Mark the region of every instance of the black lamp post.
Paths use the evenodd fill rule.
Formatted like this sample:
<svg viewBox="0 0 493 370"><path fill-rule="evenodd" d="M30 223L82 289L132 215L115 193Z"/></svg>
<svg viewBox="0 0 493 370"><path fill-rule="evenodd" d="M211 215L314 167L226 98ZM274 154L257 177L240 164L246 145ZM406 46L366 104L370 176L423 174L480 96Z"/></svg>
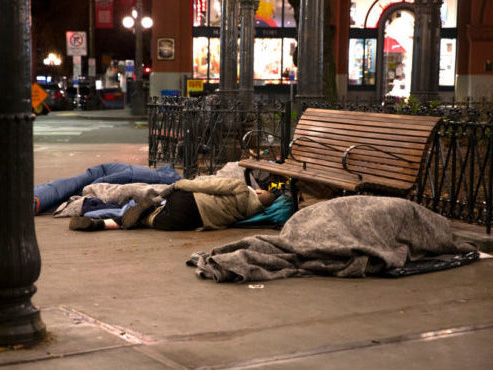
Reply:
<svg viewBox="0 0 493 370"><path fill-rule="evenodd" d="M31 304L31 297L36 291L34 283L39 277L41 262L34 229L33 190L33 152L32 123L34 119L31 104L31 77L30 0L0 0L0 157L0 345L9 345L33 343L44 338L46 330L38 309Z"/></svg>
<svg viewBox="0 0 493 370"><path fill-rule="evenodd" d="M146 112L146 104L143 86L142 72L143 52L143 28L150 28L152 25L152 20L148 17L142 17L142 0L137 0L135 9L131 17L125 17L123 20L123 25L127 28L132 28L135 34L136 39L135 56L135 80L133 86L134 87L131 102L131 111L132 115L144 115Z"/></svg>

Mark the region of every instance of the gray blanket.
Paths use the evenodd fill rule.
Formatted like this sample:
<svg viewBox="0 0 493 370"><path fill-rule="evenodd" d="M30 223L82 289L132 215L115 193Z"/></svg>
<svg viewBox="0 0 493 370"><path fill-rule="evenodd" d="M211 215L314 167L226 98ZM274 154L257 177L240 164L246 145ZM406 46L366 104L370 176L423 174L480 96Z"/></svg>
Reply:
<svg viewBox="0 0 493 370"><path fill-rule="evenodd" d="M477 249L468 243L456 243L453 239L449 221L445 218L417 204L404 199L367 196L352 196L334 199L316 204L299 211L286 223L278 236L261 235L250 237L213 249L210 254L202 253L196 255L197 275L203 278L213 278L216 282L233 281L241 282L267 280L305 275L330 275L340 277L363 277L367 274L380 272L391 268L400 267L409 261L414 261L423 257L467 253Z"/></svg>

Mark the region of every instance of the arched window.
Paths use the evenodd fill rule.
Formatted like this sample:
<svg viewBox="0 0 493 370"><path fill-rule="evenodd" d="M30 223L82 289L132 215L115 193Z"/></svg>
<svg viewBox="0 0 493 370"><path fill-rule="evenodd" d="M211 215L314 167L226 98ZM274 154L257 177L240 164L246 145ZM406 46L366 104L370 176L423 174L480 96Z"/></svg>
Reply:
<svg viewBox="0 0 493 370"><path fill-rule="evenodd" d="M385 45L377 45L379 32L378 27L384 27L381 22L382 15L391 7L404 3L409 3L411 7L415 0L351 0L350 17L348 69L348 86L350 90L376 90L376 74L378 70L374 65L381 62L376 60L377 51ZM440 52L440 72L439 81L440 89L446 90L453 88L455 81L457 22L458 0L444 0L441 9L441 18L442 22Z"/></svg>

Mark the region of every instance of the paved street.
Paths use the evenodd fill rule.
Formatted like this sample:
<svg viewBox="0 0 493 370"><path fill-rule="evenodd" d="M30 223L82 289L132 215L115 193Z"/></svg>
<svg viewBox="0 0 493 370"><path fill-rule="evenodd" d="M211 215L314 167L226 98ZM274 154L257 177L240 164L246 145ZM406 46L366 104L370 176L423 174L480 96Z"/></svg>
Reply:
<svg viewBox="0 0 493 370"><path fill-rule="evenodd" d="M98 118L94 119L87 119L77 112L64 112L52 112L47 115L37 116L33 127L34 143L141 143L147 143L148 133L143 121L135 120L111 120Z"/></svg>
<svg viewBox="0 0 493 370"><path fill-rule="evenodd" d="M490 369L493 358L491 347L493 336L493 258L453 270L398 279L371 278L361 279L340 279L328 277L295 278L250 284L218 284L196 278L193 268L185 266L186 259L197 250L209 251L213 248L254 234L277 234L277 230L259 229L232 229L204 232L168 232L146 229L93 232L76 232L68 230L68 220L47 215L36 216L36 234L42 258L42 270L33 301L39 306L49 334L45 341L31 348L0 350L0 368L11 369L278 369ZM50 114L35 121L35 184L79 174L87 168L105 162L116 161L147 165L147 129L135 127L131 120L100 120Z"/></svg>

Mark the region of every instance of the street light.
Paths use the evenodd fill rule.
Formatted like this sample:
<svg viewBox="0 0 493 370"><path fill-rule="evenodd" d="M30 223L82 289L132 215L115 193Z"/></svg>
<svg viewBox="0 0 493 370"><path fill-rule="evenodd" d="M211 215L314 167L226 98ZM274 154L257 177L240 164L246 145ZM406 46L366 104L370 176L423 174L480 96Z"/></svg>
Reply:
<svg viewBox="0 0 493 370"><path fill-rule="evenodd" d="M142 29L147 29L153 26L153 20L149 17L142 17L142 0L137 0L135 9L132 10L132 15L124 17L122 21L124 27L128 29L133 29L136 39L135 62L135 73L134 90L132 94L131 105L131 111L132 115L144 115L146 111L145 106L145 98L143 89L142 72L142 48Z"/></svg>
<svg viewBox="0 0 493 370"><path fill-rule="evenodd" d="M62 62L60 57L54 53L49 53L47 59L46 57L43 61L44 65L51 66L57 66L61 65Z"/></svg>

